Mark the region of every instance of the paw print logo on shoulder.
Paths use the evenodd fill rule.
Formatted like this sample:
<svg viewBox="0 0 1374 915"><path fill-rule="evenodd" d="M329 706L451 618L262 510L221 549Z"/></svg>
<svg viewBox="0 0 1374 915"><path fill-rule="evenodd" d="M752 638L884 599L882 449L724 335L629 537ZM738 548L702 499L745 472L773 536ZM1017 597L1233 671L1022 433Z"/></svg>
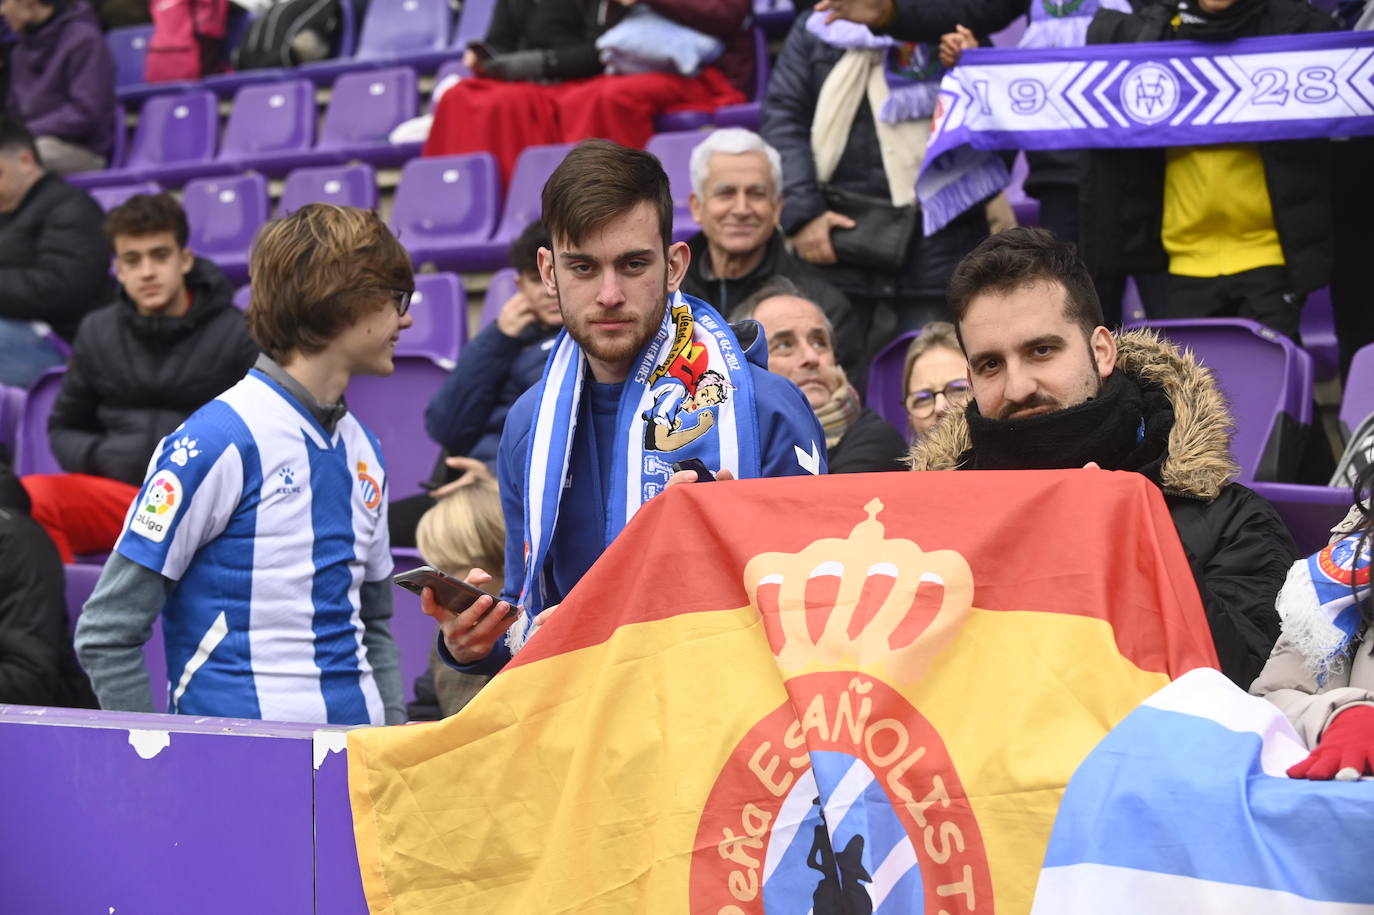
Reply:
<svg viewBox="0 0 1374 915"><path fill-rule="evenodd" d="M173 442L173 450L169 459L178 466L185 467L189 460L202 454L197 448L198 441L187 436L183 436Z"/></svg>

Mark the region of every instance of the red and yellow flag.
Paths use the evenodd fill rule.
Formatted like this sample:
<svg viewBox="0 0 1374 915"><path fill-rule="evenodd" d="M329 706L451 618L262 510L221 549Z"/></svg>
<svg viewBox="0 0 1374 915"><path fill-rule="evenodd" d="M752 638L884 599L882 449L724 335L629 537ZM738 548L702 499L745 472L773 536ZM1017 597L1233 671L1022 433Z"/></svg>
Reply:
<svg viewBox="0 0 1374 915"><path fill-rule="evenodd" d="M678 486L647 504L518 657L463 712L446 721L406 728L359 729L349 734L350 784L363 883L372 913L619 912L674 913L848 912L1027 913L1060 797L1079 760L1132 708L1179 673L1216 662L1197 589L1158 489L1134 473L1048 471L847 475Z"/></svg>

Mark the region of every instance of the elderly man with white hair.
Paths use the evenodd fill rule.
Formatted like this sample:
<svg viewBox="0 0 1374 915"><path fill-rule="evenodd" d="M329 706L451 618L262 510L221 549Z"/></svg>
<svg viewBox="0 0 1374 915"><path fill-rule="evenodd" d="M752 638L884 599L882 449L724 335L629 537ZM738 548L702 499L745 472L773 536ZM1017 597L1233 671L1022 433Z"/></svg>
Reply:
<svg viewBox="0 0 1374 915"><path fill-rule="evenodd" d="M821 308L834 328L838 359L854 378L862 380L858 362L863 346L847 298L809 266L787 251L778 223L783 207L781 161L778 152L757 134L741 128L725 128L710 133L694 150L690 162L692 192L689 201L693 217L703 230L688 240L692 258L681 291L713 304L723 314L727 314L775 276L785 276Z"/></svg>

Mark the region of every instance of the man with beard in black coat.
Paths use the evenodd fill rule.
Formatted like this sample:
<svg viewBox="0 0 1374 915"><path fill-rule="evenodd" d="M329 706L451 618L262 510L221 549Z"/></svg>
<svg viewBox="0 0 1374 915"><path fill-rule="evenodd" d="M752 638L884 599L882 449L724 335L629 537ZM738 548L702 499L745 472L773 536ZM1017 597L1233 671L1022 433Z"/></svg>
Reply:
<svg viewBox="0 0 1374 915"><path fill-rule="evenodd" d="M241 379L258 356L242 315L232 304L232 287L215 265L187 249L188 226L184 209L168 194L134 196L108 214L106 229L115 250L116 275L123 288L115 302L91 314L81 325L69 367L48 422L51 448L66 475L29 475L22 480L33 501L33 517L46 529L67 562L76 554L106 552L112 547L158 443L198 408Z"/></svg>

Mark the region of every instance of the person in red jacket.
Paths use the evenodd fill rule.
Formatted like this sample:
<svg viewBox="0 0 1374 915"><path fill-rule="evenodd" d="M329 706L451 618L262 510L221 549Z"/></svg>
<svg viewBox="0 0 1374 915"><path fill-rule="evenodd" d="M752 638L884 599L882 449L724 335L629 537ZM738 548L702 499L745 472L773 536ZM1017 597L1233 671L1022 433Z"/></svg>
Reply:
<svg viewBox="0 0 1374 915"><path fill-rule="evenodd" d="M487 39L469 46L463 61L476 76L463 79L440 97L423 154L430 157L488 150L496 157L504 181L509 182L517 156L526 146L573 142L592 137L611 139L625 146L642 148L653 134L656 115L674 109L708 110L744 101L754 77L754 53L751 34L744 27L751 11L750 0L580 0L563 3L540 3L533 0L498 0ZM720 56L693 77L665 70L608 75L596 40L631 15L635 6L719 40L725 46Z"/></svg>

